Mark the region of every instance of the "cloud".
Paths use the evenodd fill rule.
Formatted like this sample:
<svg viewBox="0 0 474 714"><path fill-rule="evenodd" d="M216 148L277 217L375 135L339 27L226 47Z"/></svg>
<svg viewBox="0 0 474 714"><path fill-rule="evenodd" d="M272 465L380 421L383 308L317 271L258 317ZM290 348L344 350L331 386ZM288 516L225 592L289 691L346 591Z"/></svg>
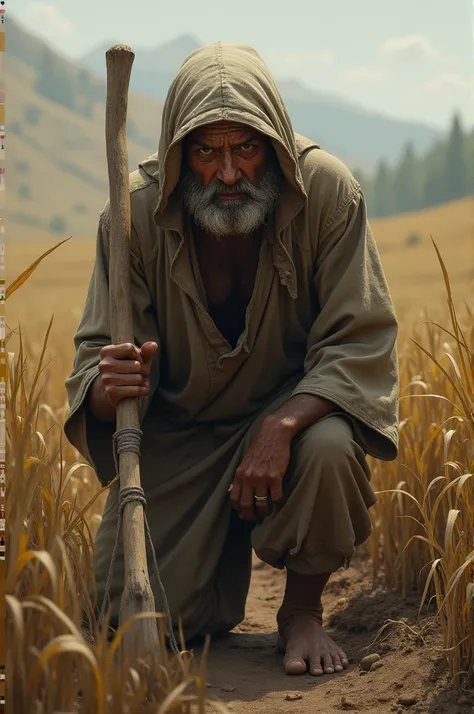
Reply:
<svg viewBox="0 0 474 714"><path fill-rule="evenodd" d="M378 86L384 83L389 77L388 73L384 68L369 66L356 66L342 72L339 76L340 80L345 83L355 83L370 86Z"/></svg>
<svg viewBox="0 0 474 714"><path fill-rule="evenodd" d="M417 64L435 61L440 58L440 53L425 36L415 34L404 36L388 38L380 47L379 50L380 56L384 59Z"/></svg>
<svg viewBox="0 0 474 714"><path fill-rule="evenodd" d="M412 89L413 93L436 97L457 95L469 91L473 90L472 82L468 79L456 73L443 72L435 77L420 85Z"/></svg>
<svg viewBox="0 0 474 714"><path fill-rule="evenodd" d="M307 68L313 66L328 66L332 64L334 58L331 52L323 50L310 50L312 51L292 52L269 52L265 54L266 61L270 64L276 65L281 70L295 70Z"/></svg>
<svg viewBox="0 0 474 714"><path fill-rule="evenodd" d="M61 37L70 37L73 33L73 28L71 22L60 14L59 10L53 5L47 2L37 1L29 4L24 11L23 16L29 23L37 23L37 28L42 30L42 34L51 33Z"/></svg>

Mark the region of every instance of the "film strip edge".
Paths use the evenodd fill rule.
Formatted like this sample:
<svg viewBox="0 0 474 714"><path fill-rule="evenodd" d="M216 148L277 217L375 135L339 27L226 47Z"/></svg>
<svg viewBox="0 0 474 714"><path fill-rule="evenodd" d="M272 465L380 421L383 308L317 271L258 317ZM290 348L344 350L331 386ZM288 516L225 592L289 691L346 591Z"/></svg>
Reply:
<svg viewBox="0 0 474 714"><path fill-rule="evenodd" d="M0 0L0 552L1 606L2 617L0 623L0 714L5 711L5 662L6 658L5 645L6 640L5 631L5 590L6 520L5 516L6 504L6 400L7 368L5 310L5 294L6 290L5 279L5 88L4 65L6 41L6 0Z"/></svg>

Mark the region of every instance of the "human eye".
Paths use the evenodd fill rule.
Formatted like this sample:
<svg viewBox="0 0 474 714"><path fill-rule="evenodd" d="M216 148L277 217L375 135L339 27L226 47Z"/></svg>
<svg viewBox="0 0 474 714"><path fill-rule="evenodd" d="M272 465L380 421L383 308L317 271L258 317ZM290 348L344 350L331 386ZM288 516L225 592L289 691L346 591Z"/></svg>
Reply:
<svg viewBox="0 0 474 714"><path fill-rule="evenodd" d="M207 156L205 157L211 156L214 151L214 149L210 147L200 147L198 150L198 154L202 156Z"/></svg>
<svg viewBox="0 0 474 714"><path fill-rule="evenodd" d="M245 153L248 153L252 151L256 148L256 144L251 142L247 142L245 143L240 145L239 149Z"/></svg>

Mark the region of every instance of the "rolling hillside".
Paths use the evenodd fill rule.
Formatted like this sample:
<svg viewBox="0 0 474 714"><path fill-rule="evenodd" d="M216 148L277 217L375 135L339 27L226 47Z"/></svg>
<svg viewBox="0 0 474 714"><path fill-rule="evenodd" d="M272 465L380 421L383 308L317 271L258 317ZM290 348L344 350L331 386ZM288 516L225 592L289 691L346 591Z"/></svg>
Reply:
<svg viewBox="0 0 474 714"><path fill-rule="evenodd" d="M95 234L97 215L108 196L108 183L105 153L105 101L100 99L92 103L92 117L87 117L40 95L35 89L37 70L32 66L46 46L38 41L31 44L23 62L17 56L22 54L18 42L10 44L18 50L6 54L6 71L8 78L8 104L6 120L7 139L6 148L7 186L6 212L9 241L30 241L35 229L56 232L59 237L65 234L89 239ZM154 152L158 143L162 106L157 100L131 92L129 102L129 166L132 171L141 159ZM73 80L75 68L58 57L58 61L64 62ZM100 81L101 89L99 95L105 99L105 86ZM140 126L138 141L133 134L133 129Z"/></svg>

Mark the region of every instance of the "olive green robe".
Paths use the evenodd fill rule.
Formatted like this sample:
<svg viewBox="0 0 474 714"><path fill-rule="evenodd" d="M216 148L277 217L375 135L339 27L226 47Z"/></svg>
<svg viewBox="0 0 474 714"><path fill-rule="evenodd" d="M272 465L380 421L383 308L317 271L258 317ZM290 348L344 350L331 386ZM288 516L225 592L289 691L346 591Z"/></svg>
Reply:
<svg viewBox="0 0 474 714"><path fill-rule="evenodd" d="M343 564L371 531L367 509L375 502L365 455L388 461L396 457L398 444L397 416L398 378L396 349L397 323L376 245L369 224L362 189L343 163L306 138L295 134L279 91L259 55L251 47L217 43L192 53L177 72L165 103L158 152L147 159L130 176L131 217L131 278L135 344L153 340L160 346L152 368L150 394L143 404L141 474L148 501L147 512L174 620L182 618L187 634L230 628L242 618L250 571L251 543L266 562L306 572L326 572ZM194 128L220 119L241 122L270 137L286 180L274 214L266 222L254 292L247 309L245 329L234 349L219 332L208 313L190 231L177 190L182 162L181 140ZM294 458L287 477L285 504L255 530L231 517L228 487L262 417L298 394L321 396L337 404L341 412L311 427L294 442ZM76 355L73 372L67 381L70 413L64 429L68 438L95 468L103 484L114 478L111 441L115 425L95 421L85 407L86 392L98 374L99 350L111 341L108 300L108 260L112 245L107 204L99 219L96 260L83 315L75 337ZM95 565L99 596L103 593L116 526L117 490L110 493L96 541ZM123 554L121 550L112 586L113 609L117 613L123 580ZM161 600L156 587L157 608Z"/></svg>

